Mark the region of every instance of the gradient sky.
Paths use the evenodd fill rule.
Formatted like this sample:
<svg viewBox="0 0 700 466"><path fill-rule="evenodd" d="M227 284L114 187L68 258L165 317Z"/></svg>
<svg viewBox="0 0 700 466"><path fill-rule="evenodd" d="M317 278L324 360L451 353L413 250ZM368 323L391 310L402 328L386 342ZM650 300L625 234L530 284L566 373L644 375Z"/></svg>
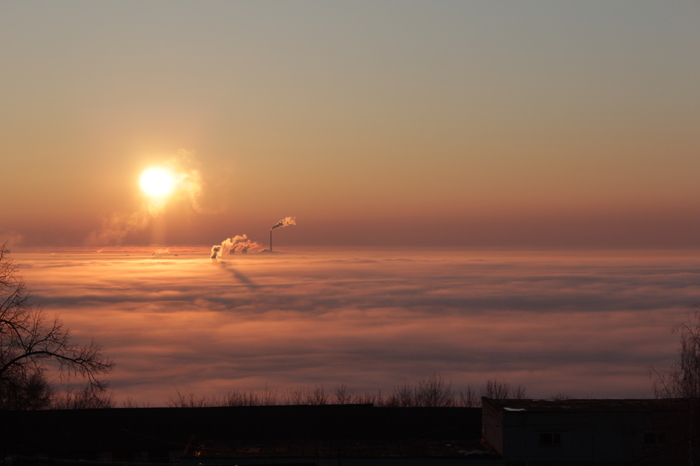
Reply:
<svg viewBox="0 0 700 466"><path fill-rule="evenodd" d="M289 245L409 245L579 247L698 247L700 199L700 140L697 136L700 118L700 6L696 0L490 1L205 2L163 1L65 1L3 1L0 5L0 139L3 143L0 234L22 245L84 245L115 218L124 222L144 209L136 178L146 166L187 159L188 169L202 177L198 198L172 199L162 214L120 239L124 244L209 245L241 232L264 243L269 227L284 216L297 215L299 226L284 230Z"/></svg>
<svg viewBox="0 0 700 466"><path fill-rule="evenodd" d="M4 1L0 2L0 140L3 146L0 221L0 241L7 240L35 299L51 314L58 313L79 342L94 337L118 364L110 379L118 397L160 403L178 387L204 394L237 389L344 383L356 389L390 388L438 372L458 387L496 377L525 385L532 396L547 396L559 390L578 396L649 396L648 366L669 367L678 339L668 331L697 303L700 208L700 5L697 0L367 1ZM240 233L266 246L270 227L286 216L296 216L298 225L274 231L281 255L253 254L209 261L208 248ZM167 166L184 177L175 194L159 208L138 189L138 174L151 165ZM156 247L169 247L171 255L151 256Z"/></svg>

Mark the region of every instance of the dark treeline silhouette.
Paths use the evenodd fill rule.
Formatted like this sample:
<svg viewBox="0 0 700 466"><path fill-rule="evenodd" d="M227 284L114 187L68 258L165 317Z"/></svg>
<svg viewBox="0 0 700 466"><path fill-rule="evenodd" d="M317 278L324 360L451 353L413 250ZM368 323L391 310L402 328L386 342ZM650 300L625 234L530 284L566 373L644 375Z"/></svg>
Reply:
<svg viewBox="0 0 700 466"><path fill-rule="evenodd" d="M380 407L481 407L481 396L500 399L522 399L526 397L526 389L520 385L514 386L496 379L487 381L478 391L473 385L468 385L462 390L454 390L451 382L445 380L438 374L433 374L413 384L407 382L397 385L390 394L384 395L380 390L376 391L353 392L344 384L339 385L329 392L322 386L293 388L281 392L275 389L266 388L260 391L245 391L233 390L222 396L202 396L189 392L176 391L176 396L168 400L167 405L171 407L202 407L247 406L310 405L345 404L370 404ZM130 400L123 405L129 407L136 407Z"/></svg>
<svg viewBox="0 0 700 466"><path fill-rule="evenodd" d="M93 341L87 344L76 344L68 331L57 317L48 318L41 307L32 303L25 283L13 261L7 257L6 243L0 245L0 409L11 410L31 410L58 407L105 407L111 405L105 382L99 377L112 371L114 363L102 353L102 347ZM49 375L58 376L64 382L81 380L85 382L82 388L65 391L51 381Z"/></svg>

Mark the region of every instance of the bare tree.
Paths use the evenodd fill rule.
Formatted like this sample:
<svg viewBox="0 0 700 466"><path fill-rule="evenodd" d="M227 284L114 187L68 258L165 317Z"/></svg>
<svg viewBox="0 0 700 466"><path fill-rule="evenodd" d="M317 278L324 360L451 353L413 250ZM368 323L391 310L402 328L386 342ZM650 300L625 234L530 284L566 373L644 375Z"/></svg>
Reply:
<svg viewBox="0 0 700 466"><path fill-rule="evenodd" d="M506 399L509 397L510 389L510 385L505 382L501 382L496 379L492 380L494 381L488 380L482 388L481 393L482 396L494 399Z"/></svg>
<svg viewBox="0 0 700 466"><path fill-rule="evenodd" d="M524 386L519 384L511 390L510 397L512 399L524 399L528 396L526 394L526 390Z"/></svg>
<svg viewBox="0 0 700 466"><path fill-rule="evenodd" d="M549 400L556 401L561 401L570 400L574 398L568 393L569 392L564 391L557 391L549 396L547 399Z"/></svg>
<svg viewBox="0 0 700 466"><path fill-rule="evenodd" d="M52 401L51 407L55 409L84 409L107 408L111 408L115 406L110 393L95 393L89 385L78 389L69 389L63 393L59 393Z"/></svg>
<svg viewBox="0 0 700 466"><path fill-rule="evenodd" d="M146 408L151 407L150 402L139 402L130 397L128 397L121 403L121 407L126 408Z"/></svg>
<svg viewBox="0 0 700 466"><path fill-rule="evenodd" d="M394 393L390 395L386 401L386 406L393 407L410 407L415 406L414 392L411 384L406 381L404 381L401 385L397 385L395 388Z"/></svg>
<svg viewBox="0 0 700 466"><path fill-rule="evenodd" d="M306 400L305 404L310 405L324 405L328 404L329 399L322 385L314 387L314 389L306 393Z"/></svg>
<svg viewBox="0 0 700 466"><path fill-rule="evenodd" d="M170 399L165 403L169 407L192 408L197 408L213 406L219 406L222 402L216 399L211 399L205 396L198 396L190 392L180 392L180 390L176 388L176 397ZM223 401L227 402L228 400Z"/></svg>
<svg viewBox="0 0 700 466"><path fill-rule="evenodd" d="M341 384L336 387L335 392L335 404L347 404L351 403L352 397L349 392L346 384Z"/></svg>
<svg viewBox="0 0 700 466"><path fill-rule="evenodd" d="M369 391L365 391L365 392L361 394L355 395L353 399L353 403L362 404L371 404L379 406L385 406L386 404L380 390L375 394Z"/></svg>
<svg viewBox="0 0 700 466"><path fill-rule="evenodd" d="M693 316L689 315L686 321L672 327L672 333L679 333L680 339L678 353L678 357L672 364L668 371L659 371L652 367L649 376L653 378L653 391L656 398L700 398L700 311L696 311Z"/></svg>
<svg viewBox="0 0 700 466"><path fill-rule="evenodd" d="M288 389L281 394L266 386L263 392L231 390L224 397L196 395L190 392L181 392L176 388L176 397L169 399L167 405L173 407L245 406L313 405L336 404L370 404L380 407L402 408L415 407L463 407L476 408L481 406L480 394L491 398L504 399L522 399L526 397L526 389L521 385L513 386L497 379L487 381L480 391L469 383L464 390L454 391L451 382L445 380L437 372L413 384L406 381L396 386L392 394L384 398L380 389L375 393L368 391L353 395L345 384L338 385L332 394L327 393L321 384L312 388L301 386Z"/></svg>
<svg viewBox="0 0 700 466"><path fill-rule="evenodd" d="M301 405L305 403L304 396L304 388L302 386L290 389L287 390L286 403L290 405Z"/></svg>
<svg viewBox="0 0 700 466"><path fill-rule="evenodd" d="M235 390L232 390L227 393L220 402L225 406L255 406L259 404L259 398L257 394L251 390L247 392Z"/></svg>
<svg viewBox="0 0 700 466"><path fill-rule="evenodd" d="M518 385L513 388L506 382L495 379L493 381L488 380L481 390L481 394L482 396L494 399L524 399L526 396L526 390L524 386Z"/></svg>
<svg viewBox="0 0 700 466"><path fill-rule="evenodd" d="M476 408L481 406L481 400L477 394L476 389L469 383L464 390L459 390L459 398L458 405L464 407Z"/></svg>
<svg viewBox="0 0 700 466"><path fill-rule="evenodd" d="M413 385L406 381L396 387L393 394L387 399L385 405L392 407L446 407L455 405L454 396L451 382L446 382L439 374L433 373L428 378L420 380L417 384Z"/></svg>
<svg viewBox="0 0 700 466"><path fill-rule="evenodd" d="M279 404L278 397L278 393L276 389L272 389L266 385L262 393L259 397L262 405L271 406Z"/></svg>
<svg viewBox="0 0 700 466"><path fill-rule="evenodd" d="M99 397L104 394L106 384L98 377L111 371L115 364L103 355L101 347L93 341L86 345L75 344L71 339L69 332L58 318L47 319L42 308L30 303L30 296L24 281L17 271L17 266L8 258L4 245L0 249L0 409L39 409L50 405L54 391L46 376L48 370L53 366L63 379L85 378L87 382L87 393Z"/></svg>
<svg viewBox="0 0 700 466"><path fill-rule="evenodd" d="M420 380L415 388L415 400L416 406L429 407L448 407L454 405L454 396L451 382L446 382L439 374L433 373L426 379Z"/></svg>

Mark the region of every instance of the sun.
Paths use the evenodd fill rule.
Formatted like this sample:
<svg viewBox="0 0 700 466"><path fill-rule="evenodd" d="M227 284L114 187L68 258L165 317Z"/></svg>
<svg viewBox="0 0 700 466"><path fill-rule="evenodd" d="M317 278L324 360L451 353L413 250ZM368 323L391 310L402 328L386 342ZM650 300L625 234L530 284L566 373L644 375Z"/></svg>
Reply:
<svg viewBox="0 0 700 466"><path fill-rule="evenodd" d="M156 198L164 198L168 196L173 192L176 183L173 175L166 170L156 167L152 167L143 171L139 179L139 185L146 195Z"/></svg>

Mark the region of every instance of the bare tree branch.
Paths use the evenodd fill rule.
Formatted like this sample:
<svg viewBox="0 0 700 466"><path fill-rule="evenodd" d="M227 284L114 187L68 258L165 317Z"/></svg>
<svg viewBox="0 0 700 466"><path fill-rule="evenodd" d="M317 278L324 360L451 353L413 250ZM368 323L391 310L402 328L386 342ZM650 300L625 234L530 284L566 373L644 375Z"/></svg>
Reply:
<svg viewBox="0 0 700 466"><path fill-rule="evenodd" d="M652 388L656 398L695 398L700 397L700 310L696 310L694 314L688 316L687 320L672 327L672 333L679 334L678 358L674 361L668 371L660 371L655 368L650 368L650 377L654 379Z"/></svg>
<svg viewBox="0 0 700 466"><path fill-rule="evenodd" d="M87 380L86 393L97 394L106 390L106 383L98 377L109 373L115 364L103 355L101 346L92 341L86 345L80 345L73 342L69 332L58 318L48 321L42 308L30 303L30 296L24 281L17 271L17 266L6 256L4 245L0 249L0 408L23 409L35 409L48 406L54 391L46 379L45 372L50 367L54 367L63 380L82 378ZM79 398L74 394L74 400ZM87 395L81 395L85 400Z"/></svg>

